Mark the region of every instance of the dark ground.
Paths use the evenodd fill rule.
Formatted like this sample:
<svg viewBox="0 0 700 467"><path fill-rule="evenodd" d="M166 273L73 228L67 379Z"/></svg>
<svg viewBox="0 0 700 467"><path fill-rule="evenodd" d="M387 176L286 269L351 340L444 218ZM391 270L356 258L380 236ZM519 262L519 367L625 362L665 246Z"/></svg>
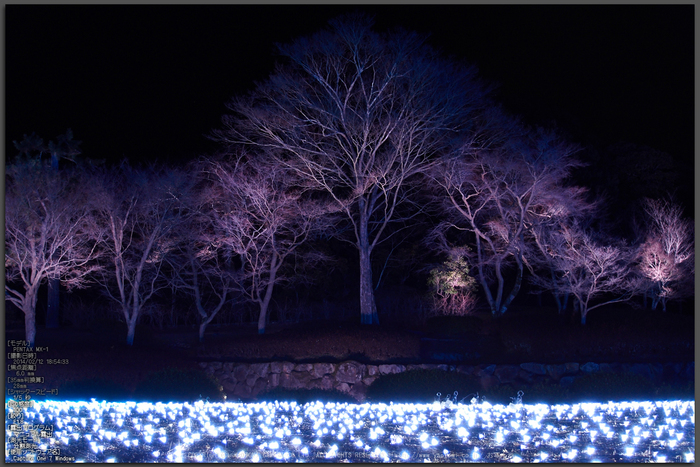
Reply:
<svg viewBox="0 0 700 467"><path fill-rule="evenodd" d="M572 318L560 319L553 310L533 308L512 309L504 318L495 320L487 313L459 322L434 323L416 327L394 326L365 327L353 322L325 321L285 325L271 324L267 335L258 336L254 326L242 328L211 326L207 331L204 344L198 342L197 329L193 327L159 330L143 327L137 329L134 347L126 346L126 325L117 324L99 329L76 329L69 327L51 330L39 326L36 341L37 347L48 347L48 351L37 354L45 360L35 374L44 377L46 388L58 387L66 381L96 377L114 381L131 389L150 372L169 367L196 368L199 360L267 361L276 360L301 361L335 361L351 359L369 363L428 363L427 341L434 343L447 338L479 350L480 357L466 363L581 362L694 362L694 316L686 313L639 310L628 307L609 307L589 316L588 325L582 326ZM5 340L24 338L22 327L8 327ZM68 364L46 364L47 359L68 359Z"/></svg>

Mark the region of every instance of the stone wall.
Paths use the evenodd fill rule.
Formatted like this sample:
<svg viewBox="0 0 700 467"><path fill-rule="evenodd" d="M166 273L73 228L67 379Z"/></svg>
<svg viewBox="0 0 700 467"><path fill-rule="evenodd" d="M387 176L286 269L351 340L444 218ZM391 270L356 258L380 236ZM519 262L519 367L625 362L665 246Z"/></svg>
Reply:
<svg viewBox="0 0 700 467"><path fill-rule="evenodd" d="M656 382L675 378L694 379L694 363L660 363L640 364L600 363L588 362L584 364L573 362L559 364L523 363L519 365L505 364L454 365L440 364L402 364L366 365L352 360L339 363L307 363L275 362L264 363L200 362L200 367L219 382L227 395L228 400L251 400L261 393L276 387L291 389L334 389L348 394L360 402L364 401L367 388L380 376L419 369L439 369L445 371L454 371L476 377L483 389L503 384L523 387L540 382L554 381L564 386L571 385L577 377L596 372L622 372L642 375Z"/></svg>

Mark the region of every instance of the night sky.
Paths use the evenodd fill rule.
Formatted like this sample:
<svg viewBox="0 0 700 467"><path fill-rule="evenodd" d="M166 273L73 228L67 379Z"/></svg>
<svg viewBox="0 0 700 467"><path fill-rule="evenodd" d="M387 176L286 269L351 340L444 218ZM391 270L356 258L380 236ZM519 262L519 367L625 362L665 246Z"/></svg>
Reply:
<svg viewBox="0 0 700 467"><path fill-rule="evenodd" d="M10 155L17 153L11 142L34 131L47 142L71 127L86 156L114 161L121 159L183 162L218 148L204 136L219 125L230 97L247 91L270 74L276 59L274 43L284 43L322 29L330 18L358 9L374 15L379 31L397 26L430 34L429 43L458 60L477 65L483 78L499 86L493 97L508 110L523 117L525 122L558 127L573 141L588 147L602 148L622 140L651 147L669 154L683 169L684 182L692 184L694 139L694 6L379 6L48 6L6 5L6 151Z"/></svg>

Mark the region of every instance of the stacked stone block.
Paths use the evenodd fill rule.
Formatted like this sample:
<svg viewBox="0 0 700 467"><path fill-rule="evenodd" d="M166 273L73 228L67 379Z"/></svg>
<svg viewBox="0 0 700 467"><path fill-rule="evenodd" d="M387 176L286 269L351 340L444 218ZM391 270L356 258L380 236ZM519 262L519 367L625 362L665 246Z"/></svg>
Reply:
<svg viewBox="0 0 700 467"><path fill-rule="evenodd" d="M395 364L367 365L350 360L339 363L308 363L276 362L263 363L201 362L200 366L220 383L230 400L253 400L259 394L274 388L335 390L348 394L360 402L364 401L367 389L379 376L420 369L431 370L454 371L476 377L483 389L505 384L524 387L541 382L554 381L564 386L570 386L576 378L596 372L618 372L638 374L655 381L672 378L694 379L694 363L669 363L631 364L587 362L583 364L572 362L560 364L546 364L529 362L518 365L508 364L451 365L443 364L413 364L403 365Z"/></svg>

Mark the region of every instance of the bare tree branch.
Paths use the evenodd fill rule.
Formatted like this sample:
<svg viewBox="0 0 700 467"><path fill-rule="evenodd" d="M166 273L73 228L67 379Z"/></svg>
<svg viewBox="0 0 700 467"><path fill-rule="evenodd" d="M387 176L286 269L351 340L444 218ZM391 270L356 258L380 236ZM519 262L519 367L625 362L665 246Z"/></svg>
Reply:
<svg viewBox="0 0 700 467"><path fill-rule="evenodd" d="M362 322L366 324L378 323L371 270L371 253L383 237L389 223L402 220L396 217L398 206L405 201L405 188L434 164L438 158L453 151L457 141L476 140L478 115L487 107L485 87L476 79L476 70L442 59L418 34L406 32L380 34L371 30L372 21L364 16L352 16L332 21L330 29L279 48L286 60L265 83L259 84L251 95L233 101L227 106L235 113L223 119L224 128L214 132L214 139L228 146L245 145L266 155L273 155L278 163L295 171L308 187L327 194L353 227L355 244L360 256L360 296Z"/></svg>

